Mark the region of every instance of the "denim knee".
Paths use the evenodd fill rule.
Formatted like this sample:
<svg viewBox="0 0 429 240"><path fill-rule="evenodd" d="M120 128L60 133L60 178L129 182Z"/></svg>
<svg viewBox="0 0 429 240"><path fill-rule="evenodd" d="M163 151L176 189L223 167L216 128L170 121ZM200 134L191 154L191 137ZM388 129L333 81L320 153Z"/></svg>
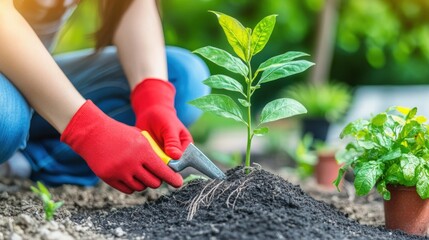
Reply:
<svg viewBox="0 0 429 240"><path fill-rule="evenodd" d="M0 151L0 163L2 163L9 159L17 150L25 148L28 136L32 111L26 101L17 89L4 76L0 74Z"/></svg>
<svg viewBox="0 0 429 240"><path fill-rule="evenodd" d="M197 108L187 103L192 100L209 94L210 88L202 83L202 81L208 78L209 74L208 68L204 61L196 55L185 49L170 46L166 48L168 68L169 81L175 85L176 93L175 105L179 119L187 126L191 125L195 121L199 118L202 112Z"/></svg>

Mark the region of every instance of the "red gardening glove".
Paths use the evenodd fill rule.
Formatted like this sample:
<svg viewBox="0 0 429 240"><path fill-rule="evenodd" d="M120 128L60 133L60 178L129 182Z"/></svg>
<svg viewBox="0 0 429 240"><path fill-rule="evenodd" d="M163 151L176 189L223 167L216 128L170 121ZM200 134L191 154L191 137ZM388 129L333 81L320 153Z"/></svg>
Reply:
<svg viewBox="0 0 429 240"><path fill-rule="evenodd" d="M155 154L146 138L141 133L139 129L124 124L112 119L106 115L89 100L82 105L72 118L61 136L61 140L67 144L84 159L95 174L108 184L122 192L130 194L136 191L142 191L147 187L156 188L161 185L162 180L175 187L181 186L183 181L181 175L175 172L169 167Z"/></svg>
<svg viewBox="0 0 429 240"><path fill-rule="evenodd" d="M148 131L165 153L174 159L179 159L188 145L193 141L192 137L188 130L178 118L174 106L175 88L171 83L157 79L145 79L134 88L131 95L131 104L136 116L136 127Z"/></svg>

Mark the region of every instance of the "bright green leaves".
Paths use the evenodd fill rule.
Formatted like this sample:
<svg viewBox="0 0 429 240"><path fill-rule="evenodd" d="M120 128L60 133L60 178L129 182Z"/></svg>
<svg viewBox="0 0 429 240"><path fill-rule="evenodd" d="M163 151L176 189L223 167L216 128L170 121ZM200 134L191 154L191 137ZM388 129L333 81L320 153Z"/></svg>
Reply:
<svg viewBox="0 0 429 240"><path fill-rule="evenodd" d="M346 126L342 131L340 134L340 138L343 138L347 136L352 136L356 138L360 138L358 137L364 135L369 121L360 119L346 125Z"/></svg>
<svg viewBox="0 0 429 240"><path fill-rule="evenodd" d="M225 75L212 75L207 79L203 81L203 83L212 88L217 89L223 89L231 91L239 92L243 95L245 95L243 91L243 86L236 80L232 78Z"/></svg>
<svg viewBox="0 0 429 240"><path fill-rule="evenodd" d="M219 23L223 30L227 38L228 42L233 49L236 54L244 61L250 61L251 58L258 53L264 48L268 41L274 28L276 21L276 15L271 15L264 18L255 26L254 30L249 28L245 28L239 21L234 18L227 15L219 12L211 11L217 16Z"/></svg>
<svg viewBox="0 0 429 240"><path fill-rule="evenodd" d="M245 166L250 167L250 152L251 142L254 136L261 136L267 134L269 131L268 127L260 125L281 119L290 117L308 112L304 106L295 100L286 98L274 100L270 102L263 108L259 122L254 129L252 122L252 103L251 98L255 91L260 88L262 83L269 82L302 72L314 64L305 60L294 60L297 58L309 55L305 53L291 51L271 58L261 64L255 72L251 71L251 60L253 56L263 50L267 43L270 37L276 22L276 15L270 15L264 18L252 29L244 27L239 21L234 18L219 12L212 11L217 17L220 25L225 33L228 42L238 57L234 57L227 51L210 46L205 47L195 50L194 52L233 73L239 74L244 78L242 82L228 76L220 74L211 76L203 82L205 84L213 89L219 89L221 90L240 93L243 96L234 100L230 96L219 94L212 94L194 100L188 103L197 107L206 112L210 112L217 115L235 120L244 123L247 128L247 144ZM260 80L256 80L260 75ZM243 112L247 113L243 116Z"/></svg>
<svg viewBox="0 0 429 240"><path fill-rule="evenodd" d="M365 164L359 167L356 167L355 172L355 177L354 184L357 195L361 196L364 195L368 194L370 190L374 187L377 181L383 173L382 168L382 164L378 162L374 161L370 161Z"/></svg>
<svg viewBox="0 0 429 240"><path fill-rule="evenodd" d="M261 124L297 115L307 113L307 111L304 106L300 103L293 99L287 98L283 98L275 100L274 100L268 103L263 109L260 118L260 122Z"/></svg>
<svg viewBox="0 0 429 240"><path fill-rule="evenodd" d="M276 56L270 58L264 62L259 66L257 71L264 71L268 68L272 67L273 65L284 64L292 61L297 58L302 57L309 56L308 54L301 52L291 51L280 55Z"/></svg>
<svg viewBox="0 0 429 240"><path fill-rule="evenodd" d="M410 182L415 178L416 174L415 174L417 166L420 164L420 159L417 157L413 155L408 154L404 154L400 160L400 166L402 170L404 179L405 181Z"/></svg>
<svg viewBox="0 0 429 240"><path fill-rule="evenodd" d="M232 72L240 74L243 76L247 76L249 70L248 68L240 59L233 56L229 53L221 49L210 46L208 46L195 50L194 52L199 54L207 59L220 66Z"/></svg>
<svg viewBox="0 0 429 240"><path fill-rule="evenodd" d="M271 58L261 64L253 76L249 75L249 70L247 66L250 62L252 57L264 49L270 37L276 22L276 15L270 15L264 18L256 25L254 29L246 28L236 19L220 12L211 11L216 15L231 47L239 58L233 56L224 50L209 46L198 49L194 51L204 57L216 64L234 73L238 73L244 77L252 76L248 81L253 82L260 72L262 75L256 85L284 78L304 71L315 64L305 60L294 60L297 58L308 56L306 53L292 51Z"/></svg>
<svg viewBox="0 0 429 240"><path fill-rule="evenodd" d="M342 138L349 136L353 138L353 141L347 145L345 153L348 158L347 166L351 166L354 169L355 177L354 183L357 194L362 195L366 194L376 185L377 190L386 200L390 199L390 193L387 189L387 185L416 186L418 195L424 199L429 198L429 139L428 126L426 123L426 118L417 115L417 108L391 107L384 112L378 114L368 120L359 120L349 123L343 130L340 136ZM339 170L339 177L344 174L344 170Z"/></svg>
<svg viewBox="0 0 429 240"><path fill-rule="evenodd" d="M371 121L371 123L375 126L383 126L383 125L387 120L387 115L384 113L383 113L376 115Z"/></svg>
<svg viewBox="0 0 429 240"><path fill-rule="evenodd" d="M418 179L417 181L416 188L417 192L422 199L426 199L429 198L429 173L427 167L419 167L417 170Z"/></svg>
<svg viewBox="0 0 429 240"><path fill-rule="evenodd" d="M378 182L376 188L377 186L377 191L380 193L385 200L390 200L391 198L391 194L388 190L386 185L386 181L383 180Z"/></svg>
<svg viewBox="0 0 429 240"><path fill-rule="evenodd" d="M250 54L253 56L260 52L265 46L267 43L270 37L276 22L276 16L278 15L270 15L261 20L255 27L253 33L252 31L251 39Z"/></svg>
<svg viewBox="0 0 429 240"><path fill-rule="evenodd" d="M244 61L248 61L250 57L250 31L246 30L246 29L239 21L234 18L222 13L218 12L212 11L218 18L219 23L221 27L222 27L224 31L228 41L231 46L236 54Z"/></svg>
<svg viewBox="0 0 429 240"><path fill-rule="evenodd" d="M195 106L206 112L208 112L224 117L233 119L237 121L245 123L247 125L246 121L243 118L242 113L238 105L234 101L231 97L225 95L217 94L212 94L193 100L188 103Z"/></svg>
<svg viewBox="0 0 429 240"><path fill-rule="evenodd" d="M294 60L294 59L305 56L309 55L301 52L287 52L287 53L273 57L262 63L258 68L257 72L263 72L261 78L259 79L259 83L263 83L273 81L278 79L287 77L295 74L300 73L306 70L310 67L314 65L314 63L304 60Z"/></svg>
<svg viewBox="0 0 429 240"><path fill-rule="evenodd" d="M53 217L55 213L63 204L63 202L56 202L52 200L52 196L51 194L46 187L42 183L38 181L37 184L37 188L33 186L31 186L31 190L40 197L43 203L45 214L45 219L48 221L52 220Z"/></svg>

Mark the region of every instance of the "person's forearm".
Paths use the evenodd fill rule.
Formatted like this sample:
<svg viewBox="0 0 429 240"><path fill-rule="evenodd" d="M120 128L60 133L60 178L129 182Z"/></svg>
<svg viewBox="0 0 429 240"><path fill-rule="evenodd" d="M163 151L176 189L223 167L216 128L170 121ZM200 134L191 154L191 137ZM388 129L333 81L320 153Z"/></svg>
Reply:
<svg viewBox="0 0 429 240"><path fill-rule="evenodd" d="M53 126L54 126L61 134L74 114L86 100L80 95L61 70L26 21L13 7L7 6L0 6L4 8L0 13L0 72L6 76L22 93L33 108Z"/></svg>
<svg viewBox="0 0 429 240"><path fill-rule="evenodd" d="M167 80L167 68L166 59L164 38L160 19L156 5L155 0L135 0L131 5L124 15L114 35L113 41L118 49L120 59L129 82L132 89L145 78L155 78Z"/></svg>

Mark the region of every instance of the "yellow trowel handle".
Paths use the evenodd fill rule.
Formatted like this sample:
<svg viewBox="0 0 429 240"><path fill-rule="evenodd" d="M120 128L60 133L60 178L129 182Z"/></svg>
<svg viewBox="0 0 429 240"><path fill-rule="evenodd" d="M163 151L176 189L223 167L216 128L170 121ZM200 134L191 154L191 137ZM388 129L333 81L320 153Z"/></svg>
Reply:
<svg viewBox="0 0 429 240"><path fill-rule="evenodd" d="M168 165L168 164L172 158L167 155L158 145L156 142L147 131L141 131L142 135L147 139L155 153L161 158L164 163Z"/></svg>

